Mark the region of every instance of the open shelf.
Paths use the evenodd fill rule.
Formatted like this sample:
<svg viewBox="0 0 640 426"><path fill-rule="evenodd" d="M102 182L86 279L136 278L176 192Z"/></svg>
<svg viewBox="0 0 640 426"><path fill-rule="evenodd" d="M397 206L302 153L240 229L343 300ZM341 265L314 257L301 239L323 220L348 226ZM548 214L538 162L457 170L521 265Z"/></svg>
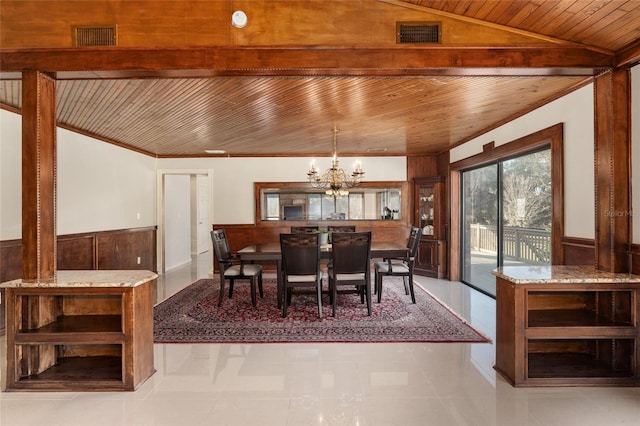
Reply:
<svg viewBox="0 0 640 426"><path fill-rule="evenodd" d="M567 327L590 326L596 327L615 326L633 326L631 305L632 301L632 292L626 291L606 291L529 291L527 297L528 327Z"/></svg>
<svg viewBox="0 0 640 426"><path fill-rule="evenodd" d="M34 329L25 329L19 330L19 334L28 335L66 333L122 333L122 320L120 315L70 315L68 316L60 316L57 320Z"/></svg>
<svg viewBox="0 0 640 426"><path fill-rule="evenodd" d="M95 357L70 357L60 359L58 363L47 370L37 375L27 376L21 379L20 382L31 381L115 381L122 382L122 376L121 365L122 361L121 357L111 356L97 356Z"/></svg>
<svg viewBox="0 0 640 426"><path fill-rule="evenodd" d="M589 378L619 378L623 377L632 378L634 373L633 369L634 339L563 339L561 340L529 340L528 348L528 378L555 378L559 377L572 378L584 377Z"/></svg>
<svg viewBox="0 0 640 426"><path fill-rule="evenodd" d="M600 316L597 311L593 310L579 309L555 309L551 310L533 310L528 312L528 327L600 327L623 326L632 326L631 321L616 321L608 317Z"/></svg>

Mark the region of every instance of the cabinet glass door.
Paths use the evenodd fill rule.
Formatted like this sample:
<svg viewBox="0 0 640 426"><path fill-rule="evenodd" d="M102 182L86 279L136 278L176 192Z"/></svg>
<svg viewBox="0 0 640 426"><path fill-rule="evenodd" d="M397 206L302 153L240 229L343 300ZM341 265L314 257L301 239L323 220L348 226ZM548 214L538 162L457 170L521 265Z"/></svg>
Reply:
<svg viewBox="0 0 640 426"><path fill-rule="evenodd" d="M431 186L422 186L419 190L419 225L423 231L423 235L428 236L434 235L434 207L435 199L434 188Z"/></svg>

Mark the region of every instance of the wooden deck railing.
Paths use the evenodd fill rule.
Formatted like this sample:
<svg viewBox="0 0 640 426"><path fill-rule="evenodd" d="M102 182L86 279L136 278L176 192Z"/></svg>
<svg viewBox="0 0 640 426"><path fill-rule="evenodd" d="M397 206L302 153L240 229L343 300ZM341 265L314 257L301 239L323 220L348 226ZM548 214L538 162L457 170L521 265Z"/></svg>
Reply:
<svg viewBox="0 0 640 426"><path fill-rule="evenodd" d="M546 264L550 264L551 254L551 235L550 231L535 229L515 227L505 227L503 231L504 236L503 243L503 252L506 259L533 264L537 263ZM497 227L477 224L470 224L470 237L471 249L484 252L497 253Z"/></svg>

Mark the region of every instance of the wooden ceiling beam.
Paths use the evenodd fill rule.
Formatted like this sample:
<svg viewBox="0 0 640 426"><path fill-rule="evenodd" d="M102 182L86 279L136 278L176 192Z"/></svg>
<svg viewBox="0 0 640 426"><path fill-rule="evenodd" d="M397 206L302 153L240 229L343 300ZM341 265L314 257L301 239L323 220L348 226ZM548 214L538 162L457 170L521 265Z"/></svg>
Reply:
<svg viewBox="0 0 640 426"><path fill-rule="evenodd" d="M631 67L639 63L640 63L640 39L626 47L616 54L616 67Z"/></svg>
<svg viewBox="0 0 640 426"><path fill-rule="evenodd" d="M147 77L161 78L194 77L229 75L377 75L385 76L418 75L593 75L614 66L615 56L582 48L561 46L497 47L437 47L372 48L346 47L248 47L128 48L124 47L104 48L68 48L0 49L0 68L5 79L24 70L36 70L55 74L58 79L142 78Z"/></svg>

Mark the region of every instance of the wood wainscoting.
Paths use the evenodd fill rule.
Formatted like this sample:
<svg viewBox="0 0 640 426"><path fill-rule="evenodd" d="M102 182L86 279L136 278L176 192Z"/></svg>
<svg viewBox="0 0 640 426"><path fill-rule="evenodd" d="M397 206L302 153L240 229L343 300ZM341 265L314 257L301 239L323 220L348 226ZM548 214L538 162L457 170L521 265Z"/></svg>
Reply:
<svg viewBox="0 0 640 426"><path fill-rule="evenodd" d="M231 250L234 252L252 244L279 242L279 233L289 233L292 226L313 226L317 225L322 229L326 229L328 225L334 224L345 225L355 225L358 232L371 231L373 241L393 241L406 243L411 226L405 221L390 221L372 220L370 221L330 221L280 221L268 222L264 221L258 226L251 224L214 224L212 229L225 229ZM275 264L271 265L264 265L265 269L275 271Z"/></svg>
<svg viewBox="0 0 640 426"><path fill-rule="evenodd" d="M157 271L156 240L156 227L147 227L63 235L57 236L57 270L110 270L125 269L132 270L136 269ZM21 278L22 270L22 247L20 239L0 241L0 282ZM5 324L5 311L4 294L1 294L0 313L0 334L4 334Z"/></svg>
<svg viewBox="0 0 640 426"><path fill-rule="evenodd" d="M591 239L574 237L568 237L564 236L561 243L563 250L562 256L564 265L596 265L595 240Z"/></svg>
<svg viewBox="0 0 640 426"><path fill-rule="evenodd" d="M629 267L629 272L633 274L640 275L640 244L629 244L629 260L630 264Z"/></svg>

